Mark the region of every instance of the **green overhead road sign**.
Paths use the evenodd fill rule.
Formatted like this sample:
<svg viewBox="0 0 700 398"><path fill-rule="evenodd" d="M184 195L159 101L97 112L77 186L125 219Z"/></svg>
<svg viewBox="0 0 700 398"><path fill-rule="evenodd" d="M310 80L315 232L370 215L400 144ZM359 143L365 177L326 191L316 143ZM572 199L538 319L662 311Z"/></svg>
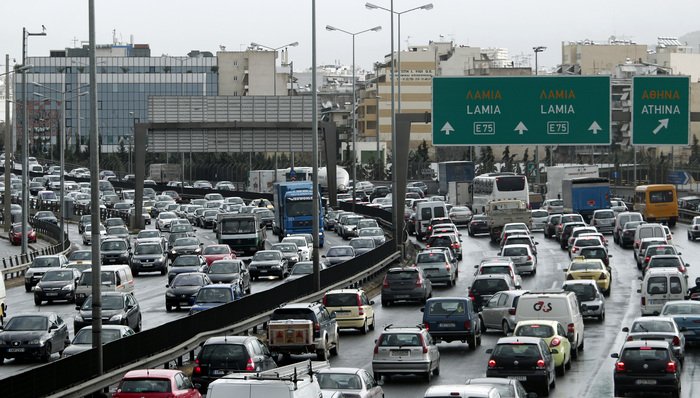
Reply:
<svg viewBox="0 0 700 398"><path fill-rule="evenodd" d="M511 144L581 145L610 144L610 100L610 78L606 76L547 76L531 77L520 76L516 77L434 77L432 86L433 100L433 145L486 145Z"/></svg>
<svg viewBox="0 0 700 398"><path fill-rule="evenodd" d="M689 76L640 76L633 78L632 97L632 144L637 145L689 145L690 114L690 97L689 93L690 81Z"/></svg>

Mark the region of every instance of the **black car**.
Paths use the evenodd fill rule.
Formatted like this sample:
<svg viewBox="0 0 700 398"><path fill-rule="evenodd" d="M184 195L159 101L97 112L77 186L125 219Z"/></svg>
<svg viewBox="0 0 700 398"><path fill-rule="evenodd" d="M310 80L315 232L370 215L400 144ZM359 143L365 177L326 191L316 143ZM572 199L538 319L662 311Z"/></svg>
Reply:
<svg viewBox="0 0 700 398"><path fill-rule="evenodd" d="M34 219L40 221L46 222L54 224L58 224L58 221L56 217L52 211L39 211L34 215Z"/></svg>
<svg viewBox="0 0 700 398"><path fill-rule="evenodd" d="M375 186L370 195L369 199L372 201L377 198L383 198L387 196L387 195L391 193L391 188L387 186Z"/></svg>
<svg viewBox="0 0 700 398"><path fill-rule="evenodd" d="M236 283L237 280L242 290L245 294L251 294L251 277L247 266L241 260L235 259L223 259L212 262L208 268L207 273L213 284L214 283Z"/></svg>
<svg viewBox="0 0 700 398"><path fill-rule="evenodd" d="M76 268L48 268L42 278L34 288L34 301L35 305L40 305L44 301L52 302L58 300L64 300L70 302L74 302L76 285L81 273Z"/></svg>
<svg viewBox="0 0 700 398"><path fill-rule="evenodd" d="M468 295L473 300L473 304L476 311L480 312L484 304L490 300L493 295L500 291L515 290L513 279L509 274L482 274L476 275L468 289Z"/></svg>
<svg viewBox="0 0 700 398"><path fill-rule="evenodd" d="M254 214L258 215L261 221L261 225L265 225L266 229L271 229L273 228L273 224L275 217L274 212L268 209L255 209Z"/></svg>
<svg viewBox="0 0 700 398"><path fill-rule="evenodd" d="M66 347L70 344L69 333L67 326L61 317L51 311L43 313L19 314L8 319L0 332L0 364L4 363L4 358L27 358L40 359L45 362L49 361L53 353L58 353L61 357Z"/></svg>
<svg viewBox="0 0 700 398"><path fill-rule="evenodd" d="M177 274L193 272L207 272L208 269L205 258L200 255L188 254L179 256L171 262L169 271L168 272L168 282L170 283Z"/></svg>
<svg viewBox="0 0 700 398"><path fill-rule="evenodd" d="M473 237L478 234L485 234L489 233L489 227L488 229L487 219L486 215L482 214L474 215L468 225L468 235Z"/></svg>
<svg viewBox="0 0 700 398"><path fill-rule="evenodd" d="M355 257L355 251L353 247L348 245L344 245L342 246L335 246L330 248L325 255L322 256L327 267L331 267L339 264L349 260Z"/></svg>
<svg viewBox="0 0 700 398"><path fill-rule="evenodd" d="M272 250L277 250L281 251L284 256L287 260L289 266L291 267L299 261L300 253L298 246L294 243L288 242L280 243L272 244L270 248Z"/></svg>
<svg viewBox="0 0 700 398"><path fill-rule="evenodd" d="M256 280L261 276L277 276L281 279L285 278L289 273L289 269L287 260L280 250L262 250L255 253L249 266L249 271L252 279Z"/></svg>
<svg viewBox="0 0 700 398"><path fill-rule="evenodd" d="M554 236L556 231L556 227L559 223L561 219L562 214L550 214L547 218L545 225L543 229L543 234L545 238L550 238Z"/></svg>
<svg viewBox="0 0 700 398"><path fill-rule="evenodd" d="M104 292L101 294L102 308L102 324L108 324L125 325L130 327L137 332L141 331L142 327L142 316L140 311L140 307L133 294L122 292ZM92 296L89 296L81 306L76 306L77 314L74 319L74 333L84 327L92 324Z"/></svg>
<svg viewBox="0 0 700 398"><path fill-rule="evenodd" d="M218 210L214 209L205 209L197 219L197 225L203 228L213 228L215 224L217 219L217 215L219 214Z"/></svg>
<svg viewBox="0 0 700 398"><path fill-rule="evenodd" d="M175 240L172 245L170 249L169 254L170 259L175 259L181 255L189 255L193 254L197 255L201 254L203 243L201 243L199 239L195 237L183 237Z"/></svg>
<svg viewBox="0 0 700 398"><path fill-rule="evenodd" d="M544 340L540 338L519 336L499 338L495 348L486 350L491 355L488 362L486 377L493 377L512 378L520 381L528 392L534 391L540 396L548 396L550 389L554 387L556 378L555 371L555 362L551 352Z"/></svg>
<svg viewBox="0 0 700 398"><path fill-rule="evenodd" d="M162 244L158 241L148 241L136 245L131 258L130 266L134 276L138 276L140 272L160 272L162 276L167 273L168 258L163 248Z"/></svg>
<svg viewBox="0 0 700 398"><path fill-rule="evenodd" d="M193 370L192 380L201 392L206 392L209 384L213 381L229 373L250 373L263 371L276 368L276 363L267 347L256 336L222 336L208 338L202 346L196 358L196 365Z"/></svg>
<svg viewBox="0 0 700 398"><path fill-rule="evenodd" d="M645 223L644 221L632 221L624 224L620 238L620 244L622 248L628 247L634 245L634 238L636 230L638 226Z"/></svg>
<svg viewBox="0 0 700 398"><path fill-rule="evenodd" d="M102 260L102 265L117 264L129 264L131 255L128 243L125 239L119 238L107 238L101 241L100 247Z"/></svg>
<svg viewBox="0 0 700 398"><path fill-rule="evenodd" d="M394 268L390 268L386 274L382 285L381 294L381 300L382 306L388 306L399 300L411 300L418 301L424 304L432 295L432 284L430 280L426 278L422 269L417 267L398 267Z"/></svg>
<svg viewBox="0 0 700 398"><path fill-rule="evenodd" d="M672 397L679 397L681 389L681 365L678 359L674 354L671 346L668 341L660 340L637 340L633 341L625 341L619 353L614 353L610 356L616 359L614 374L614 395L619 398L629 392L670 393Z"/></svg>
<svg viewBox="0 0 700 398"><path fill-rule="evenodd" d="M169 312L175 307L179 310L183 306L189 306L193 305L196 295L201 287L211 284L212 282L206 273L195 272L191 273L179 273L166 287L165 299L166 311Z"/></svg>

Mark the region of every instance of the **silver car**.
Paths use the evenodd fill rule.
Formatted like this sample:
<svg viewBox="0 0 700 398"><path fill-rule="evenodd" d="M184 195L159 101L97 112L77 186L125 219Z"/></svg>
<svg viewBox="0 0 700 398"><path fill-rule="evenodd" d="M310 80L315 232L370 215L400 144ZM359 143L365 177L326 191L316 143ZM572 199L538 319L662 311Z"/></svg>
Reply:
<svg viewBox="0 0 700 398"><path fill-rule="evenodd" d="M367 370L359 368L324 368L315 373L324 397L333 392L341 392L343 397L372 398L379 398L384 396L383 389Z"/></svg>
<svg viewBox="0 0 700 398"><path fill-rule="evenodd" d="M363 228L358 231L358 237L372 237L375 242L375 246L380 246L386 242L386 240L383 229L379 227L373 227L369 228Z"/></svg>
<svg viewBox="0 0 700 398"><path fill-rule="evenodd" d="M375 344L372 362L372 369L375 380L380 380L383 375L404 374L412 374L425 377L429 382L433 375L440 375L440 354L436 345L427 330L420 326L407 327L388 325L384 329Z"/></svg>
<svg viewBox="0 0 700 398"><path fill-rule="evenodd" d="M589 279L581 279L577 280L567 280L562 285L562 289L565 291L570 291L575 294L579 303L581 315L585 317L596 317L602 322L605 318L605 300L595 280Z"/></svg>
<svg viewBox="0 0 700 398"><path fill-rule="evenodd" d="M531 213L532 220L532 224L531 231L540 231L544 230L545 225L547 221L549 214L546 210L540 209L532 210Z"/></svg>
<svg viewBox="0 0 700 398"><path fill-rule="evenodd" d="M631 327L623 327L622 331L628 333L626 341L639 340L665 340L670 344L675 355L683 365L684 360L685 346L685 335L680 330L672 317L654 316L636 318L633 322Z"/></svg>
<svg viewBox="0 0 700 398"><path fill-rule="evenodd" d="M527 290L509 290L495 293L484 305L480 313L482 333L489 329L501 330L506 336L514 330L516 324L515 317L516 309L519 297L528 292Z"/></svg>
<svg viewBox="0 0 700 398"><path fill-rule="evenodd" d="M532 251L529 245L523 244L516 244L512 245L507 245L503 247L499 255L505 257L510 257L516 266L516 269L519 275L525 272L535 275L536 271L537 257Z"/></svg>

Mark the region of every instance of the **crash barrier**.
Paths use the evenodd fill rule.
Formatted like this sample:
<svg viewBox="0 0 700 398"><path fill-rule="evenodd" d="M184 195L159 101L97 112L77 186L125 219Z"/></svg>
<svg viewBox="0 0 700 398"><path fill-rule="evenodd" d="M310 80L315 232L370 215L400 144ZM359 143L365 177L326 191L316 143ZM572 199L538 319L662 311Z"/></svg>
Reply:
<svg viewBox="0 0 700 398"><path fill-rule="evenodd" d="M699 216L700 216L700 212L689 210L683 209L679 209L679 216L678 221L682 223L690 223L694 217Z"/></svg>
<svg viewBox="0 0 700 398"><path fill-rule="evenodd" d="M365 254L328 269L321 271L321 290L316 293L311 275L284 283L269 290L258 292L231 303L220 306L143 331L135 335L106 344L103 353L103 375L98 377L96 353L92 350L52 362L3 379L3 387L13 392L13 397L79 397L104 388L119 381L124 373L132 369L158 366L172 362L181 364L183 357L193 358L195 349L209 337L225 334L245 334L265 324L273 310L283 303L315 301L320 299L327 290L336 288L357 287L375 278L399 258L394 241L390 240L383 245ZM358 205L356 212L363 213L368 208ZM383 220L391 216L380 215Z"/></svg>
<svg viewBox="0 0 700 398"><path fill-rule="evenodd" d="M43 255L66 254L70 248L71 244L67 234L63 233L58 225L48 222L32 219L29 223L37 233L38 237L41 236L42 238L56 243L50 246L34 251L29 252L25 255L17 255L0 259L2 262L2 274L4 279L9 279L23 276L25 272L35 257Z"/></svg>

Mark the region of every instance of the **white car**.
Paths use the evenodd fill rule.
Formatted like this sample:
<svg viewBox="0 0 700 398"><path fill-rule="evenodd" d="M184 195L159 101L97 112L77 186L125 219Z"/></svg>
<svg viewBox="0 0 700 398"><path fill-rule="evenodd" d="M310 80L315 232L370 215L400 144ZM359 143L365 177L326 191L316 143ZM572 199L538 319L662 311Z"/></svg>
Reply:
<svg viewBox="0 0 700 398"><path fill-rule="evenodd" d="M549 214L546 210L541 209L531 210L532 226L531 231L543 231L548 218Z"/></svg>
<svg viewBox="0 0 700 398"><path fill-rule="evenodd" d="M169 231L171 222L178 218L176 214L172 212L162 212L158 214L156 224L156 228L161 231Z"/></svg>
<svg viewBox="0 0 700 398"><path fill-rule="evenodd" d="M282 243L290 242L296 244L299 249L300 256L299 261L310 261L310 251L305 237L301 236L289 236L282 239Z"/></svg>
<svg viewBox="0 0 700 398"><path fill-rule="evenodd" d="M382 388L370 373L363 369L359 368L331 368L320 369L316 374L317 379L324 395L333 392L341 392L343 396L363 398L371 398L385 396Z"/></svg>
<svg viewBox="0 0 700 398"><path fill-rule="evenodd" d="M83 231L82 236L83 244L88 245L92 244L92 230L91 232L92 227L91 224L85 226L84 233ZM104 239L107 235L107 233L106 229L104 225L100 224L100 239Z"/></svg>

